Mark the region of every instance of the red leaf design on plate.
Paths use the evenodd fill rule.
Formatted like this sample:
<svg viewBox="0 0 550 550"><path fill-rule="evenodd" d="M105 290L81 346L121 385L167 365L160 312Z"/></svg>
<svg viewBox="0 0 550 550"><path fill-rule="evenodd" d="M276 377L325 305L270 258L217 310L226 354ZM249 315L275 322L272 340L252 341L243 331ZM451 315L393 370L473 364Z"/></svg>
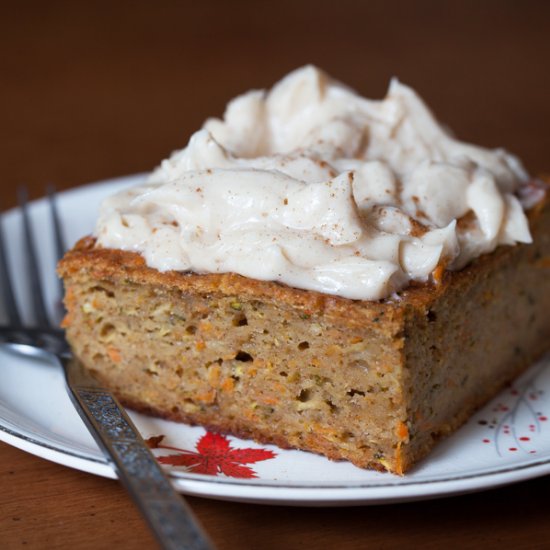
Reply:
<svg viewBox="0 0 550 550"><path fill-rule="evenodd" d="M192 468L198 466L201 462L200 457L194 454L184 454L180 454L165 456L158 457L158 461L163 464L166 464L174 466L183 466Z"/></svg>
<svg viewBox="0 0 550 550"><path fill-rule="evenodd" d="M274 453L271 451L263 449L254 449L249 448L245 449L235 449L231 451L231 455L234 461L241 463L254 463L260 461L266 460L274 457Z"/></svg>
<svg viewBox="0 0 550 550"><path fill-rule="evenodd" d="M207 455L224 454L230 450L230 444L226 437L216 433L206 432L206 434L200 438L196 446L197 451L201 454Z"/></svg>
<svg viewBox="0 0 550 550"><path fill-rule="evenodd" d="M149 438L155 444L154 448L177 451L177 454L158 457L160 463L173 466L184 466L194 473L213 475L223 474L229 477L240 478L256 478L258 474L251 468L244 465L274 458L276 454L270 450L249 448L237 449L232 448L229 440L225 436L207 431L197 442L196 447L197 452L189 451L161 444L162 438Z"/></svg>
<svg viewBox="0 0 550 550"><path fill-rule="evenodd" d="M228 463L221 465L221 472L229 477L238 478L245 478L243 479L252 478L256 478L258 477L252 468L234 463Z"/></svg>

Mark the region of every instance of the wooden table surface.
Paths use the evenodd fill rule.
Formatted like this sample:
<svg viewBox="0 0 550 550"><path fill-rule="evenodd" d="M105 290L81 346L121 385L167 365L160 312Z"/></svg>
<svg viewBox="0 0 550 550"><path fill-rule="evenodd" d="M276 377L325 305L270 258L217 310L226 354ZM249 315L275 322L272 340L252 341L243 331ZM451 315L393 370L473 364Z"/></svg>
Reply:
<svg viewBox="0 0 550 550"><path fill-rule="evenodd" d="M415 87L459 137L489 146L504 146L521 157L532 174L550 170L550 42L549 38L550 4L546 2L485 1L441 2L423 0L414 2L293 1L259 2L235 0L231 2L143 2L24 2L3 6L0 22L0 147L3 173L0 194L1 209L15 205L14 186L26 182L34 198L42 194L45 183L54 182L60 190L105 178L149 170L172 149L181 147L207 116L222 113L226 100L249 88L267 87L295 67L311 61L370 97L382 97L392 74ZM550 476L515 485L468 496L397 505L325 509L258 506L189 498L190 504L220 549L244 549L475 548L550 548ZM117 482L74 471L0 444L0 548L155 548L154 541L134 507Z"/></svg>

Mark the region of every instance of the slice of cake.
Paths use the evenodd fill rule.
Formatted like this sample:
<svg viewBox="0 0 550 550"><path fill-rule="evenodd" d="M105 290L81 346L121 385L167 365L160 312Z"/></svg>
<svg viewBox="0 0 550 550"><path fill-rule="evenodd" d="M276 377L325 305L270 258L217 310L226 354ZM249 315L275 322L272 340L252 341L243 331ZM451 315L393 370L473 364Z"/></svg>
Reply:
<svg viewBox="0 0 550 550"><path fill-rule="evenodd" d="M456 429L478 408L547 349L550 342L550 208L545 203L546 184L530 180L517 159L501 150L492 151L457 142L444 132L415 93L395 81L383 101L368 101L309 66L289 75L270 92L252 92L231 102L223 120L209 120L184 149L165 161L145 185L119 194L104 203L95 236L82 239L58 266L66 285L67 335L77 357L126 404L141 411L287 447L322 453L331 459L347 459L359 466L402 474L431 449L438 438Z"/></svg>

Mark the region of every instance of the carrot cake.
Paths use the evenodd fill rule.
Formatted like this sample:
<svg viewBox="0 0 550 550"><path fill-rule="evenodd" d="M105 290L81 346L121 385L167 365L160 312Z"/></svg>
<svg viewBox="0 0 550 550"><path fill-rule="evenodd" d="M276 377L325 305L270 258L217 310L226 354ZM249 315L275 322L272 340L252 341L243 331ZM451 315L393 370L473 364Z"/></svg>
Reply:
<svg viewBox="0 0 550 550"><path fill-rule="evenodd" d="M165 160L143 185L120 192L104 201L94 235L81 240L58 265L66 286L67 336L77 357L130 408L273 444L320 453L332 459L346 459L359 466L402 474L429 451L440 437L450 433L548 348L550 337L550 208L545 200L547 184L529 177L518 159L503 150L491 150L460 142L447 134L415 92L394 79L384 100L366 100L314 67L306 67L289 74L270 91L253 91L230 101L223 119L209 119L184 148Z"/></svg>

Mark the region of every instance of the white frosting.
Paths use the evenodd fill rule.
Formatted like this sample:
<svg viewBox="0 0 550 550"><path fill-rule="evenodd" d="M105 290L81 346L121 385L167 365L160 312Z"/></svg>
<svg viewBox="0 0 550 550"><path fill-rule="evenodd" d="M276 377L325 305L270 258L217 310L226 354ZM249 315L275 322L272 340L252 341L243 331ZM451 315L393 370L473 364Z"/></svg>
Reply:
<svg viewBox="0 0 550 550"><path fill-rule="evenodd" d="M528 176L517 159L500 149L490 150L456 141L442 128L415 92L394 79L384 100L366 100L310 65L286 76L270 92L252 91L230 101L223 119L211 119L192 136L187 147L164 160L145 185L115 195L104 202L96 232L100 246L141 252L149 266L162 270L190 270L200 273L235 272L255 279L279 281L289 285L357 299L376 300L386 297L413 281L426 281L438 264L457 270L479 255L494 250L497 245L531 241L525 213L516 196L526 184Z"/></svg>

